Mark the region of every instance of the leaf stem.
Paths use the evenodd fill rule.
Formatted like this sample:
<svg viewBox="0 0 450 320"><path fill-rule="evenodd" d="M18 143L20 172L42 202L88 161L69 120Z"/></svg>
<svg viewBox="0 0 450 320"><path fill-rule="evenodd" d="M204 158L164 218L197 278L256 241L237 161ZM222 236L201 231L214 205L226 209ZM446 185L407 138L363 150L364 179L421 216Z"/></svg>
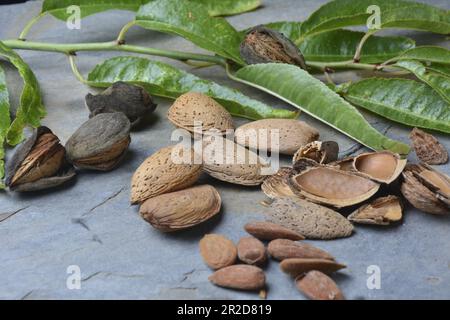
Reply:
<svg viewBox="0 0 450 320"><path fill-rule="evenodd" d="M121 30L117 38L116 42L120 45L125 44L125 38L126 34L130 28L134 26L136 23L136 21L134 20L126 24Z"/></svg>
<svg viewBox="0 0 450 320"><path fill-rule="evenodd" d="M22 31L19 36L19 40L24 41L26 40L26 37L28 34L33 25L37 22L44 16L46 15L46 12L42 12L44 13L41 13L37 16L36 16L28 22Z"/></svg>
<svg viewBox="0 0 450 320"><path fill-rule="evenodd" d="M356 49L355 54L353 58L353 61L357 63L360 61L362 49L365 43L368 39L371 36L377 31L376 29L372 29L372 30L367 31L361 39Z"/></svg>
<svg viewBox="0 0 450 320"><path fill-rule="evenodd" d="M78 43L66 44L52 43L36 42L16 40L6 40L2 42L7 46L13 49L31 50L40 51L57 52L72 55L77 52L82 51L119 51L139 53L157 56L161 56L183 61L191 60L208 62L225 66L226 61L223 57L201 54L191 53L169 50L123 44L119 45L116 41L87 43Z"/></svg>
<svg viewBox="0 0 450 320"><path fill-rule="evenodd" d="M81 83L85 84L89 83L88 82L82 75L79 71L76 64L75 59L75 55L71 54L68 55L70 64L72 71L76 77Z"/></svg>

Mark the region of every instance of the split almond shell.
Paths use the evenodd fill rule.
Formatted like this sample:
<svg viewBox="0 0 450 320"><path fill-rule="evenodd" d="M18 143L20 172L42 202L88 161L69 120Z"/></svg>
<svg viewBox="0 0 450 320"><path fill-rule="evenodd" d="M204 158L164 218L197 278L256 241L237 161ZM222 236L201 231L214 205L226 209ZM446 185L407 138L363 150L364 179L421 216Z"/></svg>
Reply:
<svg viewBox="0 0 450 320"><path fill-rule="evenodd" d="M352 213L348 217L349 220L353 222L365 224L387 225L392 222L396 222L402 220L402 207L399 198L390 194L389 196L383 197L376 199L370 203L363 206Z"/></svg>
<svg viewBox="0 0 450 320"><path fill-rule="evenodd" d="M402 172L406 165L408 159L401 159L399 155L386 151L378 152L363 153L355 157L353 163L353 168L361 175L377 182L389 184L395 180Z"/></svg>

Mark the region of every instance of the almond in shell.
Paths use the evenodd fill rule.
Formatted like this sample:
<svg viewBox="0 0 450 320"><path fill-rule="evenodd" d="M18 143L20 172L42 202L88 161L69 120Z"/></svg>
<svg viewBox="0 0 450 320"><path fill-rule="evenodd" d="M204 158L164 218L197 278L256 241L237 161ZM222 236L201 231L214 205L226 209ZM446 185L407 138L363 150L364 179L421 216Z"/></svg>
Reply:
<svg viewBox="0 0 450 320"><path fill-rule="evenodd" d="M208 278L214 284L218 286L234 289L243 290L254 291L264 289L265 285L265 275L262 269L258 267L250 265L234 265L223 268L217 271Z"/></svg>
<svg viewBox="0 0 450 320"><path fill-rule="evenodd" d="M234 264L237 258L237 249L233 242L227 238L221 235L215 234L207 234L201 239L199 244L200 248L200 253L203 259L208 266L213 269L217 270Z"/></svg>
<svg viewBox="0 0 450 320"><path fill-rule="evenodd" d="M194 184L197 180L201 173L201 164L195 164L193 148L186 148L181 145L164 147L146 159L139 167L134 174L131 181L131 204L141 203L150 198L166 193L186 188ZM186 161L178 161L186 156ZM173 159L179 159L174 162Z"/></svg>
<svg viewBox="0 0 450 320"><path fill-rule="evenodd" d="M302 242L296 242L291 240L285 239L277 239L270 242L268 246L268 251L271 257L277 260L281 261L285 259L292 258L317 259L321 259L334 260L334 257L327 252L323 250L306 243Z"/></svg>
<svg viewBox="0 0 450 320"><path fill-rule="evenodd" d="M216 101L210 97L201 93L193 92L189 92L178 97L168 111L168 119L176 126L187 130L192 133L200 129L199 125L201 125L201 129L198 133L205 133L210 130L219 131L217 132L224 133L230 129L234 129L233 121L232 117L228 111Z"/></svg>
<svg viewBox="0 0 450 320"><path fill-rule="evenodd" d="M267 151L277 151L282 154L293 155L300 147L318 139L319 137L319 132L314 128L305 123L305 122L293 119L263 119L248 123L238 128L235 134L236 142L249 148ZM271 139L272 135L276 140L276 142Z"/></svg>
<svg viewBox="0 0 450 320"><path fill-rule="evenodd" d="M330 277L325 274L317 270L313 270L306 273L305 275L301 275L295 279L296 286L300 292L310 299L315 300L343 300L345 299L341 291L336 284Z"/></svg>
<svg viewBox="0 0 450 320"><path fill-rule="evenodd" d="M410 138L413 144L414 149L418 158L423 162L427 164L435 165L440 164L444 164L448 162L448 153L444 146L432 135L421 130L415 127L410 134Z"/></svg>
<svg viewBox="0 0 450 320"><path fill-rule="evenodd" d="M220 211L221 205L221 199L219 194L215 188L209 185L201 185L178 191L157 196L147 200L140 206L140 213L142 217L154 227L162 231L167 232L177 231L195 226L213 217Z"/></svg>

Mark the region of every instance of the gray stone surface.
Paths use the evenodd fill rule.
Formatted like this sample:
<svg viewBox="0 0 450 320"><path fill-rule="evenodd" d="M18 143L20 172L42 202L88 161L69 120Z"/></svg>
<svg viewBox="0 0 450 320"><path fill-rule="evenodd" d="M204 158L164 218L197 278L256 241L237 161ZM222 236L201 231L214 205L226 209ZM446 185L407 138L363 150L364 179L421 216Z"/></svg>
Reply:
<svg viewBox="0 0 450 320"><path fill-rule="evenodd" d="M223 199L223 209L220 217L191 230L174 234L163 234L154 229L139 217L137 208L129 205L129 183L132 173L145 158L160 148L169 144L172 126L164 116L171 101L158 98L157 112L138 130L133 132L130 150L125 162L116 170L110 173L80 172L76 180L61 189L27 195L0 193L0 213L16 213L0 223L0 299L87 299L91 298L162 299L239 299L243 298L258 299L256 294L231 291L212 286L207 279L210 272L198 254L198 242L204 233L222 233L236 241L244 235L243 226L248 220L261 219L264 208L258 203L266 198L258 188L246 188L218 182L205 176L201 179L217 187ZM358 227L351 238L332 241L315 241L314 244L329 251L349 267L334 277L349 299L450 298L450 217L434 217L407 207L401 224L392 228ZM66 57L60 54L21 51L21 55L30 65L40 82L48 115L43 121L65 142L78 126L87 119L88 113L84 106L84 95L93 90L79 83L72 74ZM32 29L29 39L53 42L88 42L112 40L124 24L132 19L133 13L111 11L83 19L81 30L68 30L62 22L47 16ZM238 29L266 22L281 20L303 20L324 1L265 1L262 9L228 19ZM30 2L25 4L0 7L0 39L16 38L26 21L39 13L40 2ZM190 51L198 50L193 45L179 38L136 28L130 31L127 38L129 43ZM271 261L266 269L269 288L268 299L302 299L291 279L280 271L277 263ZM265 94L229 81L221 68L189 70L200 76L240 89L252 97L278 107L291 108L286 104ZM407 142L410 129L367 114L373 124L389 136ZM302 119L318 127L323 138L339 141L342 151L354 146L354 142L305 115L301 115ZM81 72L86 74L96 63L121 53L92 52L79 54L77 59ZM68 290L66 286L68 265L79 265L82 275L81 290ZM4 63L13 103L17 104L21 82L13 68ZM366 285L368 265L378 265L381 269L381 290L369 290ZM396 32L414 37L419 44L438 43L449 46L444 37L409 31ZM450 7L447 0L429 1L441 7ZM450 149L450 138L437 134L438 138ZM355 78L355 73L345 73L338 81ZM178 62L170 62L184 69L190 68ZM439 168L449 174L449 164ZM409 160L416 160L412 153Z"/></svg>

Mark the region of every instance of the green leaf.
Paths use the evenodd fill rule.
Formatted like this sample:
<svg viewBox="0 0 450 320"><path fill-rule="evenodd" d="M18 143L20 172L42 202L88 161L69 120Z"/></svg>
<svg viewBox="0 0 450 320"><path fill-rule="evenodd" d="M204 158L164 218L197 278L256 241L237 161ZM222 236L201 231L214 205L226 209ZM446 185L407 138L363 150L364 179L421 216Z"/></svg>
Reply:
<svg viewBox="0 0 450 320"><path fill-rule="evenodd" d="M414 60L434 62L439 63L446 64L450 64L450 50L443 47L435 46L420 46L406 51L397 57L391 59L391 61L408 60Z"/></svg>
<svg viewBox="0 0 450 320"><path fill-rule="evenodd" d="M242 13L253 10L257 8L261 5L261 0L188 0L197 3L205 7L211 16L223 16L234 15Z"/></svg>
<svg viewBox="0 0 450 320"><path fill-rule="evenodd" d="M66 20L73 14L67 12L67 8L73 5L79 6L81 10L80 13L82 18L93 14L115 9L117 10L138 11L139 7L153 0L67 0L45 0L42 6L41 13L49 13L55 17L62 20ZM211 16L221 16L238 14L255 9L261 5L261 0L188 0L203 5L208 11Z"/></svg>
<svg viewBox="0 0 450 320"><path fill-rule="evenodd" d="M191 91L201 92L215 99L223 105L232 115L255 120L265 118L295 118L298 113L281 109L274 109L256 100L254 100L233 89L222 86L208 80L204 80L186 72L175 68L170 65L160 62L138 57L116 57L107 60L95 67L88 75L88 81L89 85L97 87L106 87L117 81L122 81L139 84L147 89L149 93L159 96L170 98L175 98L184 93Z"/></svg>
<svg viewBox="0 0 450 320"><path fill-rule="evenodd" d="M427 69L435 72L450 78L450 65L436 63L432 63L426 66Z"/></svg>
<svg viewBox="0 0 450 320"><path fill-rule="evenodd" d="M4 144L7 132L10 125L10 108L8 91L7 90L5 74L3 70L0 65L0 189L4 189L5 185L3 184L2 180L4 176L4 158L5 154L4 149Z"/></svg>
<svg viewBox="0 0 450 320"><path fill-rule="evenodd" d="M302 33L303 37L327 31L349 26L366 25L369 17L373 14L365 12L369 6L375 5L380 8L381 18L381 28L400 28L420 30L443 34L450 34L450 13L446 10L421 3L399 0L338 0L334 0L322 6L312 14L307 20L302 23Z"/></svg>
<svg viewBox="0 0 450 320"><path fill-rule="evenodd" d="M72 12L67 13L67 8L73 5L80 6L80 13L82 18L97 13L114 9L120 10L137 11L141 5L152 0L119 0L121 1L113 0L45 0L42 6L41 13L49 13L55 17L62 20L67 20L72 14Z"/></svg>
<svg viewBox="0 0 450 320"><path fill-rule="evenodd" d="M340 61L345 61L353 59L357 46L365 33L341 29L322 33L306 38L299 47L307 61L319 61L323 62ZM378 63L383 62L402 53L406 50L413 48L415 44L414 40L404 37L398 37L388 36L384 37L372 36L365 43L361 55L361 62L366 63Z"/></svg>
<svg viewBox="0 0 450 320"><path fill-rule="evenodd" d="M351 105L320 81L309 74L305 71L295 66L285 64L273 63L267 64L259 64L247 66L237 71L232 77L239 81L267 92L287 102L336 129L366 146L375 150L390 150L402 154L407 154L409 151L409 146L400 142L389 139L372 127L364 118L355 107Z"/></svg>
<svg viewBox="0 0 450 320"><path fill-rule="evenodd" d="M27 64L23 61L21 57L8 47L1 42L0 43L0 56L5 58L16 67L24 82L20 100L20 104L15 116L15 118L8 130L7 135L7 142L11 145L15 145L19 143L23 140L23 130L25 126L29 125L33 127L38 127L40 124L40 119L46 115L44 104L43 106L41 96L39 85L34 74Z"/></svg>
<svg viewBox="0 0 450 320"><path fill-rule="evenodd" d="M413 80L405 79L396 79L370 78L352 84L345 89L344 95L345 99L355 104L391 120L410 126L420 127L450 133L450 105L444 100L433 90L425 84Z"/></svg>
<svg viewBox="0 0 450 320"><path fill-rule="evenodd" d="M155 0L141 7L138 12L136 18L136 23L141 26L148 29L175 34L183 37L202 48L216 53L224 57L232 60L241 65L245 64L240 56L239 47L241 40L241 36L224 18L214 18L210 17L205 7L197 3L191 3L187 1L173 0Z"/></svg>
<svg viewBox="0 0 450 320"><path fill-rule="evenodd" d="M427 84L437 92L450 104L450 78L442 74L427 70L427 69L423 64L418 61L412 60L403 60L396 63L396 65L405 69L411 72L419 79Z"/></svg>

